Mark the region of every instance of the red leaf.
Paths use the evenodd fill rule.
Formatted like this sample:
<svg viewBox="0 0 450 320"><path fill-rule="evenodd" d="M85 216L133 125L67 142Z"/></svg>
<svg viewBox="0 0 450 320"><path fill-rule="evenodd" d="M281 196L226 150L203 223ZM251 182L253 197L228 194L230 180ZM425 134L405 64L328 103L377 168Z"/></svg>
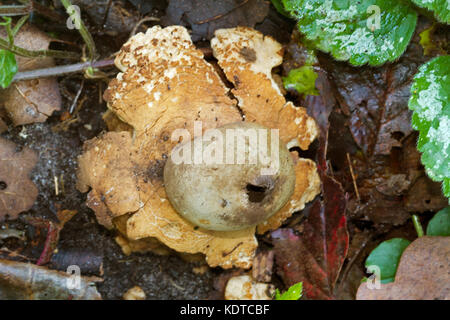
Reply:
<svg viewBox="0 0 450 320"><path fill-rule="evenodd" d="M316 200L312 206L308 217L302 225L304 231L298 235L291 229L280 229L272 232L276 261L279 273L286 285L290 286L298 282L303 282L305 296L310 299L332 299L334 287L343 263L347 253L349 240L346 225L345 209L346 203L346 198L340 184L326 174L323 178L323 200Z"/></svg>
<svg viewBox="0 0 450 320"><path fill-rule="evenodd" d="M315 106L308 109L312 111L321 130L317 160L319 174L321 178L322 199L318 199L314 202L304 223L300 225L301 231L298 235L291 229L278 229L272 233L276 263L278 267L278 272L287 286L303 281L304 294L307 299L333 299L333 290L348 250L349 238L346 225L346 213L347 198L340 183L328 175L328 168L326 159L328 134L328 118L335 101L326 93L329 84L325 73L321 71L322 76L318 78L316 85L321 93L319 97L306 101L308 106Z"/></svg>

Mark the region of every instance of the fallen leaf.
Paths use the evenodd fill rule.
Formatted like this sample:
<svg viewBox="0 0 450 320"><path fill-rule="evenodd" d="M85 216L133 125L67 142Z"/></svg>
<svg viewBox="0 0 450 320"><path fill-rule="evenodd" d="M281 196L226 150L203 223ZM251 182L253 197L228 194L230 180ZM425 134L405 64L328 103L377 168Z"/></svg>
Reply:
<svg viewBox="0 0 450 320"><path fill-rule="evenodd" d="M407 247L402 256L398 267L394 282L387 284L380 284L380 289L369 289L366 283L362 283L358 290L356 300L450 300L450 237L431 237L425 236L417 239Z"/></svg>
<svg viewBox="0 0 450 320"><path fill-rule="evenodd" d="M317 198L310 208L306 220L298 226L299 234L295 233L292 229L279 229L271 233L274 248L276 265L278 266L278 272L287 288L299 282L303 282L304 296L309 299L332 299L334 295L334 288L348 250L349 240L346 223L346 211L347 199L340 183L330 176L326 157L327 153L329 122L329 116L335 103L334 99L327 90L330 86L325 72L319 69L319 74L317 85L320 96L308 96L306 105L315 118L320 130L319 145L317 156L318 170L321 182L322 200Z"/></svg>
<svg viewBox="0 0 450 320"><path fill-rule="evenodd" d="M333 113L333 124L330 134L330 147L329 160L333 167L334 175L350 194L348 209L349 217L356 220L370 221L376 224L403 225L410 217L410 213L419 213L438 210L447 204L438 185L426 178L417 148L417 136L412 130L407 103L410 95L409 89L418 66L427 60L419 43L419 33L432 23L420 17L416 33L407 51L397 62L375 69L357 69L341 63L337 63L321 55L319 56L320 64L331 76L331 80L337 88L335 93L340 105ZM436 30L435 39L443 38L442 31ZM347 138L352 135L355 145Z"/></svg>
<svg viewBox="0 0 450 320"><path fill-rule="evenodd" d="M0 91L0 107L3 107L15 126L38 122L45 122L48 117L55 111L60 109L62 103L62 99L59 90L59 85L56 78L40 78L42 79L26 80L13 83L6 89ZM44 33L32 26L25 24L14 38L15 45L30 50L48 50L51 39ZM52 58L28 58L16 56L19 71L25 71L55 66ZM0 29L0 36L5 37L5 31Z"/></svg>
<svg viewBox="0 0 450 320"><path fill-rule="evenodd" d="M334 288L348 249L348 234L346 228L345 208L346 200L340 184L325 175L322 179L324 201L316 200L313 204L308 217L300 226L302 233L296 234L292 229L278 229L272 233L276 263L278 267L278 272L287 287L303 281L304 295L310 299L332 299Z"/></svg>
<svg viewBox="0 0 450 320"><path fill-rule="evenodd" d="M256 23L263 21L269 10L269 2L261 0L220 0L212 2L208 0L170 0L166 10L166 14L161 21L164 26L175 25L181 25L192 28L192 40L197 41L203 39L211 39L217 29L239 26L243 26L254 27Z"/></svg>
<svg viewBox="0 0 450 320"><path fill-rule="evenodd" d="M421 20L414 36L407 50L397 62L385 65L379 68L356 68L344 63L337 63L331 59L325 58L321 59L321 64L329 73L336 87L336 96L344 113L349 116L349 128L356 142L368 157L375 155L388 155L393 147L401 147L404 139L413 132L411 125L411 113L408 108L409 92L413 79L420 65L429 59L423 55L423 50L419 42L419 36L420 30L424 29L428 23Z"/></svg>
<svg viewBox="0 0 450 320"><path fill-rule="evenodd" d="M44 229L47 235L46 236L44 245L43 250L39 258L36 263L38 266L47 264L51 259L57 247L61 231L66 223L73 218L73 216L78 212L75 210L69 210L59 210L57 213L58 222L53 221L39 217L26 217L27 222L28 222L35 227L40 229Z"/></svg>
<svg viewBox="0 0 450 320"><path fill-rule="evenodd" d="M0 137L0 221L8 215L10 219L16 219L20 213L29 209L33 204L37 196L38 192L37 188L29 177L31 171L35 165L37 160L37 155L30 149L25 147L22 150L12 142Z"/></svg>
<svg viewBox="0 0 450 320"><path fill-rule="evenodd" d="M91 278L80 276L79 281L79 287L75 287L77 280L69 273L51 270L28 263L16 262L0 259L0 300L100 300L101 296L98 292L95 286L95 282L101 281L101 279L92 277ZM67 285L73 282L74 288Z"/></svg>

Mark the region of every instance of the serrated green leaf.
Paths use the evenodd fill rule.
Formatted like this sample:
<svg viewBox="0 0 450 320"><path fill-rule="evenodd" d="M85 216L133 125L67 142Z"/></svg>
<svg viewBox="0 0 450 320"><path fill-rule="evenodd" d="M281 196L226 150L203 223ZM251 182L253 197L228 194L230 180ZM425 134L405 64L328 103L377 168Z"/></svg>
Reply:
<svg viewBox="0 0 450 320"><path fill-rule="evenodd" d="M443 209L437 213L435 215L429 222L427 227L426 234L430 236L450 236L450 207L448 207Z"/></svg>
<svg viewBox="0 0 450 320"><path fill-rule="evenodd" d="M419 71L416 75L411 90L411 97L409 101L409 108L414 111L412 118L412 127L419 131L418 150L423 153L421 159L430 178L435 181L442 181L444 194L450 198L450 85L450 55L435 58L419 68Z"/></svg>
<svg viewBox="0 0 450 320"><path fill-rule="evenodd" d="M298 25L299 30L306 35L307 39L312 41L318 49L332 54L335 59L343 61L348 60L351 64L359 66L368 63L374 66L381 65L388 61L393 61L400 57L407 47L414 32L417 21L417 13L401 1L393 0L362 0L358 1L338 0L282 0L286 10L299 20Z"/></svg>
<svg viewBox="0 0 450 320"><path fill-rule="evenodd" d="M386 283L394 281L395 276L400 259L403 252L410 243L408 240L400 238L394 238L383 242L377 247L372 251L366 260L365 264L366 268L370 266L377 266L380 271L381 282Z"/></svg>
<svg viewBox="0 0 450 320"><path fill-rule="evenodd" d="M276 293L275 300L298 300L301 298L302 294L302 282L299 282L299 283L292 285L287 291L282 294L281 295L278 289L276 289Z"/></svg>
<svg viewBox="0 0 450 320"><path fill-rule="evenodd" d="M2 88L6 88L9 86L18 70L18 67L16 62L15 55L9 51L1 49L0 50L0 85Z"/></svg>
<svg viewBox="0 0 450 320"><path fill-rule="evenodd" d="M313 66L304 66L296 69L292 69L289 73L287 77L283 77L283 84L286 90L295 89L298 93L306 95L320 95L316 88L315 84L318 74L314 70Z"/></svg>
<svg viewBox="0 0 450 320"><path fill-rule="evenodd" d="M429 9L427 10L433 11L434 14L437 20L444 23L450 24L450 2L447 0L411 0L413 3L422 8Z"/></svg>

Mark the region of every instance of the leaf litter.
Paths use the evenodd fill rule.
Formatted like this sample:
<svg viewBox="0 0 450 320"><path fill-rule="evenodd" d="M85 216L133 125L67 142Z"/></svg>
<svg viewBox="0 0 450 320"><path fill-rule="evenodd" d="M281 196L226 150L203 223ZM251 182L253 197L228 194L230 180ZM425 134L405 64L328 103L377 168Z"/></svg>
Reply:
<svg viewBox="0 0 450 320"><path fill-rule="evenodd" d="M364 114L352 114L351 105L345 102L340 93L336 95L341 108L335 102L335 77L331 76L332 82L327 84L320 80L342 67L319 54L321 68L316 84L317 88L325 87L320 96L296 97L289 93L289 98L306 107L319 124L325 118L325 124L330 123L327 158L329 166L328 174L338 180L350 197L347 226L352 240L362 230L369 232L371 240L362 252L358 249L364 242L354 240L348 249L363 258L379 241L376 237L384 236L388 232L402 229L410 213L436 211L446 206L438 185L432 183L424 174L415 149L415 136L400 122L407 121L407 116L396 117L392 125L376 115L373 120L369 110ZM48 128L60 122L57 116L50 117L46 124L28 125L25 129L6 127L11 122L2 114L2 118L7 120L2 130L9 130L4 136L21 146L28 146L38 152L40 157L32 179L39 188L39 196L31 211L35 215L42 215L46 218L56 219L57 210L55 203L66 209L78 209L78 213L63 229L58 245L58 254L66 252L76 258L73 248L81 245L86 247L93 242L98 243L98 248L91 252L82 251L79 257L91 256L98 266L102 265L104 282L97 285L104 298L121 298L126 291L139 283L148 298L206 297L215 277L217 293L216 298L223 298L223 288L227 281L226 272L212 275L209 269L203 276L189 272L192 262L187 263L176 254L161 256L150 253L126 256L114 242L114 236L97 225L90 210L83 205L84 198L76 192L74 170L76 157L81 151L83 141L96 137L104 127L101 116L106 107L91 98L88 103L93 110L81 110L80 122L71 125L66 132L54 133ZM409 50L411 57L386 67L394 72L396 67L400 76L404 69L408 75L414 71L404 66L413 60L412 69L421 59L421 53L413 41ZM311 214L309 205L303 212L294 214L286 223L295 237L300 238L305 216ZM55 197L54 192L55 165L57 174L64 173L65 195ZM335 282L335 273L329 273L326 281L319 282L310 292L321 292L321 288L327 288L326 295L329 299L330 289ZM393 101L403 101L402 88L407 86L400 77L390 91ZM18 238L0 239L0 244L6 244L11 248L23 247ZM286 76L285 67L291 65L301 66L299 55L284 61L282 75ZM361 209L361 202L368 200L372 207L378 202L383 204L385 209L369 210ZM371 133L367 144L359 133L358 120ZM217 28L208 25L208 29L201 29L200 37L207 37ZM315 110L314 105L326 98L329 108ZM444 43L441 26L433 35L440 44ZM316 148L313 144L311 152L296 151L313 159ZM20 229L28 225L19 220L9 225ZM22 251L10 252L9 260L20 256ZM345 253L341 251L337 265L340 270ZM171 281L181 285L187 291L181 291L172 285ZM87 87L92 96L97 96L97 88ZM354 180L350 172L347 152L354 171ZM361 269L363 264L356 261L352 270ZM33 257L36 262L43 250L38 249ZM70 107L70 99L63 98L63 106ZM381 124L382 130L374 129L371 123ZM373 82L378 85L384 76L380 72L380 77ZM206 11L202 19L207 20L212 16ZM88 131L83 125L87 123L94 129ZM272 242L265 236L257 236L261 240ZM294 44L283 41L287 49ZM279 265L275 265L274 272L280 273ZM356 189L360 194L361 200L357 202ZM195 288L189 285L193 280L197 283ZM349 290L349 296L354 297L355 291ZM343 269L351 262L347 258ZM355 283L360 279L349 276ZM397 111L403 111L403 102ZM235 270L234 276L239 275L240 270ZM369 182L364 191L365 179ZM71 85L78 80L68 80ZM391 78L387 77L389 83L394 84ZM355 122L347 121L354 116ZM373 172L377 172L378 177L373 177ZM60 270L65 271L65 267L60 265ZM25 254L32 256L26 249ZM111 44L117 40L111 38ZM381 137L386 137L385 144ZM23 138L18 137L22 131ZM148 266L144 271L142 265ZM348 76L345 71L342 76Z"/></svg>

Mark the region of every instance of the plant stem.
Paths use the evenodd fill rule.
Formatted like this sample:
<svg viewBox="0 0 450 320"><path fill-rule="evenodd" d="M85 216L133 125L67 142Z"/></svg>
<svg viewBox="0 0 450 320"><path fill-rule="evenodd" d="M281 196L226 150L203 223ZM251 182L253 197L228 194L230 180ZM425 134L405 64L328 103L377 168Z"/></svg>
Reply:
<svg viewBox="0 0 450 320"><path fill-rule="evenodd" d="M4 49L9 51L17 55L31 58L40 57L51 57L65 59L69 59L78 60L81 56L77 53L68 51L50 50L41 50L31 51L21 47L15 45L8 42L7 40L0 38L0 49Z"/></svg>
<svg viewBox="0 0 450 320"><path fill-rule="evenodd" d="M29 15L24 15L26 16L21 17L16 24L12 30L12 33L13 37L17 34L20 29L27 20L29 17Z"/></svg>
<svg viewBox="0 0 450 320"><path fill-rule="evenodd" d="M80 33L84 41L85 42L89 52L89 60L93 61L94 60L96 55L96 51L95 44L92 37L81 18L75 14L73 14L72 8L73 8L71 3L70 0L60 0L63 5L65 8L68 14L74 16L72 18L76 19L76 23L78 23L80 28L78 30Z"/></svg>
<svg viewBox="0 0 450 320"><path fill-rule="evenodd" d="M48 68L19 72L14 76L13 81L14 82L22 80L29 80L33 79L46 77L59 76L72 73L85 71L88 67L96 68L100 68L112 66L114 65L114 59L108 60L102 60L91 63L92 62L86 62L75 64Z"/></svg>
<svg viewBox="0 0 450 320"><path fill-rule="evenodd" d="M3 5L5 6L0 6L0 16L13 16L26 15L30 13L32 8L28 5Z"/></svg>
<svg viewBox="0 0 450 320"><path fill-rule="evenodd" d="M416 231L418 235L418 237L420 237L424 236L424 232L418 216L416 215L412 215L412 220Z"/></svg>

